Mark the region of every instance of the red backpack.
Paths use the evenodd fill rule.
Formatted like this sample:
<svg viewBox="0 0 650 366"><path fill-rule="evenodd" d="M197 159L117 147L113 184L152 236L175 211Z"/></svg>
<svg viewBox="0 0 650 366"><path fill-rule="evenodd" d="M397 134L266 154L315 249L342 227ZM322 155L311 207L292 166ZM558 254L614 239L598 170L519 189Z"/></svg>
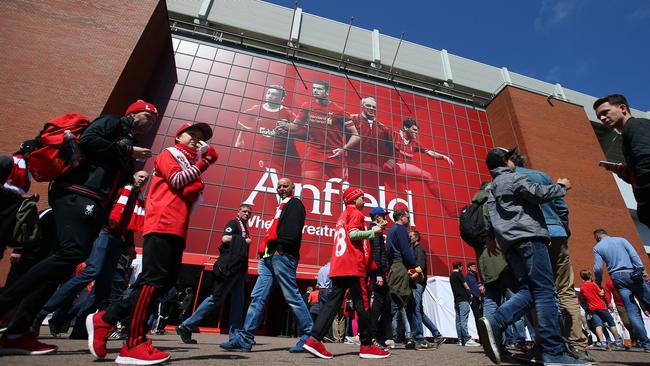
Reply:
<svg viewBox="0 0 650 366"><path fill-rule="evenodd" d="M79 164L79 161L71 161L69 152L63 144L65 131L68 130L76 137L77 144L80 136L90 123L88 118L79 114L71 113L59 116L51 120L45 124L37 137L32 141L33 145L30 149L31 151L27 156L27 167L32 176L36 181L45 182L53 180L74 168Z"/></svg>

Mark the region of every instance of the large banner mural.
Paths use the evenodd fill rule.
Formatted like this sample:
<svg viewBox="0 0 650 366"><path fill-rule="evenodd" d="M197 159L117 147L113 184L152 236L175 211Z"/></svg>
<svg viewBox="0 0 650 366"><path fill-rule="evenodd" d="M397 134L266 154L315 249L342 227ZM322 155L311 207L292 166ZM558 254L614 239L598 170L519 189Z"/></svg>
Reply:
<svg viewBox="0 0 650 366"><path fill-rule="evenodd" d="M220 160L203 175L206 186L203 202L191 220L186 251L213 256L217 254L224 224L232 218L241 203L254 205L249 224L253 237L250 257L255 259L257 245L268 226L278 202L274 187L280 177L287 176L293 180L307 210L300 262L305 268L314 268L325 263L331 255L334 236L335 221L342 210L342 192L349 184L364 188L367 208L380 206L390 211L398 207L407 208L411 216L411 228L420 232L429 256L429 274L448 274L451 262L456 260L473 261L475 252L459 238L457 210L469 202L482 181L490 180L483 160L492 143L484 111L349 77L339 74L227 49L174 38L177 81L158 130L152 149L157 153L174 142L174 130L187 121L205 122L213 126L214 136L211 142L217 149Z"/></svg>

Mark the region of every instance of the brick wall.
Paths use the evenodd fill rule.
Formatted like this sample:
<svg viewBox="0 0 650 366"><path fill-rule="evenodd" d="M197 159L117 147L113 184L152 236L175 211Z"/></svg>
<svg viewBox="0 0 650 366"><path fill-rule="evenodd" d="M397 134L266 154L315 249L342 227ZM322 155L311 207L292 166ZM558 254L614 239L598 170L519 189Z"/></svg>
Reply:
<svg viewBox="0 0 650 366"><path fill-rule="evenodd" d="M104 112L123 113L129 102L142 96L152 73L166 48L171 58L171 43L165 2L160 0L117 0L108 2L56 0L46 1L28 1L7 0L0 2L0 48L6 51L0 53L0 140L0 154L9 154L15 151L22 141L34 137L44 122L57 115L69 112L77 112L93 118ZM35 184L33 190L41 194L43 208L46 204L46 184ZM4 282L7 264L5 260L0 265L0 283Z"/></svg>
<svg viewBox="0 0 650 366"><path fill-rule="evenodd" d="M624 237L630 241L645 262L646 268L650 267L645 251L632 219L612 176L597 165L598 161L606 159L582 106L561 101L514 87L508 86L499 93L487 108L488 119L495 146L511 147L517 145L528 158L531 168L546 172L554 180L560 177L570 178L573 187L566 196L570 211L570 227L572 234L569 245L577 284L581 283L579 271L586 268L593 268L593 259L592 248L594 244L592 233L596 228L605 228L611 235Z"/></svg>

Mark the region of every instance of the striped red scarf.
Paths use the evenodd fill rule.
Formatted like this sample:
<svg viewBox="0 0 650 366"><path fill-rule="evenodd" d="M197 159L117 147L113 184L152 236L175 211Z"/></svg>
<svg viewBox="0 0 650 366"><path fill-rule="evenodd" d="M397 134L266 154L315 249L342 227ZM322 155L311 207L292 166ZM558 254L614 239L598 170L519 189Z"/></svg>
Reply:
<svg viewBox="0 0 650 366"><path fill-rule="evenodd" d="M261 241L258 249L258 253L262 256L265 254L268 242L273 241L278 239L278 235L277 231L280 217L285 205L293 196L289 196L281 200L271 224L265 235Z"/></svg>
<svg viewBox="0 0 650 366"><path fill-rule="evenodd" d="M132 190L132 185L126 185L121 190L118 197L113 206L109 217L108 230L121 236L126 230L142 232L145 214L144 207L144 196L140 191L136 192Z"/></svg>
<svg viewBox="0 0 650 366"><path fill-rule="evenodd" d="M30 186L31 176L26 166L26 161L22 155L13 155L13 165L9 176L5 183L5 187L15 190L22 194L28 193Z"/></svg>

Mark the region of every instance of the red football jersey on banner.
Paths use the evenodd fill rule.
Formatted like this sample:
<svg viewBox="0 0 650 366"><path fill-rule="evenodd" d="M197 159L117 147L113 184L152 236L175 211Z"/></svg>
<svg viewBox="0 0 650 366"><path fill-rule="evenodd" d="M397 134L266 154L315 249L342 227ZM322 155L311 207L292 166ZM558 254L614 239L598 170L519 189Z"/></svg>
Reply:
<svg viewBox="0 0 650 366"><path fill-rule="evenodd" d="M275 135L275 129L277 122L283 120L287 122L292 122L295 117L289 108L282 106L274 110L270 110L261 105L256 105L243 112L240 116L241 121L246 127L254 129L255 133L252 142L248 134L244 134L244 138L251 148L258 151L268 152L282 156L286 154L290 156L298 156L294 140Z"/></svg>
<svg viewBox="0 0 650 366"><path fill-rule="evenodd" d="M350 116L360 136L360 140L359 144L351 149L348 153L348 159L351 165L366 163L374 164L381 167L386 160L393 158L393 140L390 129L376 120L370 121L362 114L359 114Z"/></svg>
<svg viewBox="0 0 650 366"><path fill-rule="evenodd" d="M366 277L366 259L363 241L351 241L349 237L349 232L354 229L365 230L364 214L352 204L347 206L343 213L339 217L335 228L334 239L334 243L330 268L330 277L353 276L362 277Z"/></svg>
<svg viewBox="0 0 650 366"><path fill-rule="evenodd" d="M308 127L308 141L305 154L307 159L324 162L333 161L327 157L332 155L332 150L345 146L345 126L353 123L338 104L332 102L324 106L313 100L305 102L301 107L301 110L297 120Z"/></svg>
<svg viewBox="0 0 650 366"><path fill-rule="evenodd" d="M407 140L403 137L403 133L401 130L395 133L394 140L395 158L397 162L408 162L413 159L415 153L419 152L424 150L415 139Z"/></svg>

